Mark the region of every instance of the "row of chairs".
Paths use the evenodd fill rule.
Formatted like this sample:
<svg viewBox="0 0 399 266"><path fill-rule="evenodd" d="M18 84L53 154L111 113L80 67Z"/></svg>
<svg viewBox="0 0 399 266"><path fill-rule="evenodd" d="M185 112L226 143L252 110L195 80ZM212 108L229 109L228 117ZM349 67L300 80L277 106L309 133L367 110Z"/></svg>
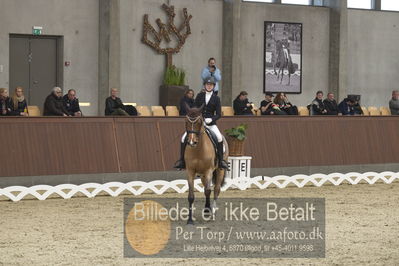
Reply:
<svg viewBox="0 0 399 266"><path fill-rule="evenodd" d="M165 110L162 106L151 106L151 109L147 106L136 106L137 111L140 113L140 116L179 116L179 112L176 106L166 106ZM378 108L373 106L368 108L362 107L364 115L377 116L381 115L386 116L391 115L390 109L387 107L382 107ZM28 106L28 111L30 116L41 116L41 112L39 106ZM234 109L230 106L222 106L222 116L234 116ZM299 106L298 111L300 116L309 116L309 110L304 106ZM253 109L254 115L261 115L260 109Z"/></svg>

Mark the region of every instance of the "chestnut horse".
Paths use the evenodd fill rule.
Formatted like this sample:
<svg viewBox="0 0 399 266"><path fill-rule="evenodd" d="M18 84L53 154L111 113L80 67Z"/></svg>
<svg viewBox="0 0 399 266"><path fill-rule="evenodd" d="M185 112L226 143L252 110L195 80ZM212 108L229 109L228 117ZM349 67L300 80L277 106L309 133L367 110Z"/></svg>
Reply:
<svg viewBox="0 0 399 266"><path fill-rule="evenodd" d="M206 199L204 214L209 215L215 212L216 208L216 201L220 193L221 188L224 183L225 171L224 169L219 169L214 147L209 137L205 131L204 120L202 114L203 106L199 108L187 108L187 113L185 125L187 136L187 145L184 156L186 164L186 170L188 177L189 192L188 196L189 206L189 217L187 223L189 224L193 224L192 215L192 207L194 200L194 180L197 175L201 176L201 181L204 187L204 192ZM213 182L214 188L214 200L211 207L210 201L211 189L211 181ZM227 162L228 152L228 145L223 137L224 146L225 146L224 158Z"/></svg>

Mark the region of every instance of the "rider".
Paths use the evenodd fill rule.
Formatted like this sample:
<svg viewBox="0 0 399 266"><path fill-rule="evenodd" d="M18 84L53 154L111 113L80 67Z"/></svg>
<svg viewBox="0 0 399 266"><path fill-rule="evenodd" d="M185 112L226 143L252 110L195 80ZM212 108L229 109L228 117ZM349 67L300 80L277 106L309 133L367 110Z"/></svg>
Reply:
<svg viewBox="0 0 399 266"><path fill-rule="evenodd" d="M204 80L204 88L205 90L198 94L195 100L195 106L200 107L204 105L202 112L205 119L205 123L207 128L213 132L217 137L218 142L217 145L218 167L224 169L228 169L228 164L223 158L223 137L218 128L216 122L221 116L221 104L220 99L214 92L216 82L214 77L209 77ZM180 158L175 164L174 168L181 169L185 169L184 153L187 142L186 138L187 134L186 132L182 137L181 146L181 153Z"/></svg>

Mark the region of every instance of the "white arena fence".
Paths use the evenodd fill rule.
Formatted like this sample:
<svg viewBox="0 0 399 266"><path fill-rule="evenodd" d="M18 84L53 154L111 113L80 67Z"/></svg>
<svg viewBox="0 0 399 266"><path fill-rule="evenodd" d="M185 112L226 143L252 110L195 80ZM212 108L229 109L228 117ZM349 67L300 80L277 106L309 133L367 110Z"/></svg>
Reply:
<svg viewBox="0 0 399 266"><path fill-rule="evenodd" d="M83 195L90 198L105 194L116 197L123 193L129 192L134 195L140 195L144 193L154 193L160 195L166 192L171 192L184 193L188 191L188 185L186 180L165 181L159 180L150 182L134 181L128 183L112 182L103 184L93 183L89 183L80 185L68 184L64 184L55 186L43 185L38 185L30 187L14 186L0 189L0 198L5 197L13 201L19 201L27 197L33 197L40 200L44 200L51 196L57 195L65 199L69 199L76 195ZM352 172L347 174L335 173L327 174L297 175L291 176L281 175L273 177L264 176L236 178L226 178L226 182L221 191L233 189L245 190L251 188L265 189L271 187L284 188L288 186L296 186L301 188L307 185L312 185L319 187L329 183L333 185L337 186L343 183L348 183L354 185L365 182L369 184L374 184L381 181L387 184L390 184L399 178L399 173L391 172L384 172L380 173L372 172L360 173ZM203 188L200 179L195 179L195 190L203 192Z"/></svg>

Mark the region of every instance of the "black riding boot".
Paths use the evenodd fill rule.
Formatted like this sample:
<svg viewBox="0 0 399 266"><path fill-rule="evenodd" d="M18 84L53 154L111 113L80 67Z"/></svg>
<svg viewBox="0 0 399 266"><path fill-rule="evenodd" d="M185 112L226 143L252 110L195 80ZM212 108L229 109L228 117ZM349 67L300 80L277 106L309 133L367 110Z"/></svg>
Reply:
<svg viewBox="0 0 399 266"><path fill-rule="evenodd" d="M186 141L183 143L181 143L180 158L175 164L174 167L175 168L182 170L186 168L185 164L184 155L187 142Z"/></svg>
<svg viewBox="0 0 399 266"><path fill-rule="evenodd" d="M218 167L223 169L227 169L228 170L229 166L228 168L228 164L223 158L223 142L221 142L217 144L217 149L218 163Z"/></svg>

